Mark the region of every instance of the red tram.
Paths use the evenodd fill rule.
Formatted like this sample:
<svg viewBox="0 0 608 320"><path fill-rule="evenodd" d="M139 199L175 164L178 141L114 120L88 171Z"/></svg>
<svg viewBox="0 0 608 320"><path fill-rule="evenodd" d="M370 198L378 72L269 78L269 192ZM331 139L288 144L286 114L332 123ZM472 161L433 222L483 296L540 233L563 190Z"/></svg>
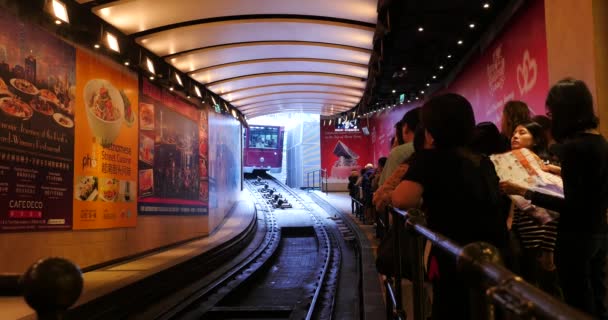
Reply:
<svg viewBox="0 0 608 320"><path fill-rule="evenodd" d="M264 170L276 173L281 172L283 154L284 132L284 128L277 126L267 126L251 125L245 129L244 154L244 171L248 173L253 172L253 170Z"/></svg>

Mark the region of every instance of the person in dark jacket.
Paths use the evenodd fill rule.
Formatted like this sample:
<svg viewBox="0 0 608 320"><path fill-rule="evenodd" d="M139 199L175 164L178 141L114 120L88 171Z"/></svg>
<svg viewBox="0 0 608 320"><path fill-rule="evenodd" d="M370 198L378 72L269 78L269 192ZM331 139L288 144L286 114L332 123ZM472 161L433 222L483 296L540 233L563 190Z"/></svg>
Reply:
<svg viewBox="0 0 608 320"><path fill-rule="evenodd" d="M498 185L499 181L492 163L488 157L473 153L468 147L474 134L475 120L471 105L464 97L454 94L445 94L431 98L421 109L421 118L425 133L424 150L418 151L399 185L392 194L392 205L398 208L407 209L418 207L423 197L426 210L428 227L450 238L459 244L464 245L478 241L488 242L499 248L505 248L507 241L507 230L502 201ZM433 282L433 304L432 319L471 319L472 311L469 305L467 285L462 275L457 272L454 258L438 250L432 249L431 254L437 261L440 276Z"/></svg>
<svg viewBox="0 0 608 320"><path fill-rule="evenodd" d="M564 199L545 195L507 181L501 183L501 187L506 193L522 195L538 206L560 212L560 219L555 257L561 284L566 302L573 306L602 319L608 319L608 310L606 303L605 271L608 251L608 142L597 130L598 120L594 113L593 100L591 93L584 82L570 78L565 78L552 87L546 100L549 115L552 119L552 133L559 145L554 149L561 163L561 172L564 190Z"/></svg>

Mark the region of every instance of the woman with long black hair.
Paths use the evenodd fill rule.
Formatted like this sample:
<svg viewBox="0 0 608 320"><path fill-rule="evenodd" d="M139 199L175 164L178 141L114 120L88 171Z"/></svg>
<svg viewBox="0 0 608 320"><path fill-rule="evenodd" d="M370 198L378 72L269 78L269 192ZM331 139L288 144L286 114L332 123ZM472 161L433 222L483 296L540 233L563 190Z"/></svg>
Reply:
<svg viewBox="0 0 608 320"><path fill-rule="evenodd" d="M561 284L566 302L571 305L602 319L608 319L608 311L605 304L606 297L605 272L608 250L608 143L598 131L598 120L594 113L592 94L583 81L568 78L560 81L550 89L546 102L549 115L552 119L552 133L559 145L554 149L561 163L561 172L564 189L564 199L548 196L509 182L501 182L502 190L510 194L519 194L531 200L533 204L560 212L560 219L555 257Z"/></svg>

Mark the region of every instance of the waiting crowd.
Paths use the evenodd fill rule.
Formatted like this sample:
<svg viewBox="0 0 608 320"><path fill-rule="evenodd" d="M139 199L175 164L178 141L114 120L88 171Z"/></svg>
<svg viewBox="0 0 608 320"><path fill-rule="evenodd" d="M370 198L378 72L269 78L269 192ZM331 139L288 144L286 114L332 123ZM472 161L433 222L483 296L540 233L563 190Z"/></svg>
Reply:
<svg viewBox="0 0 608 320"><path fill-rule="evenodd" d="M504 106L500 130L491 122L476 123L471 105L464 97L456 94L445 94L431 98L422 107L408 111L395 126L395 136L388 158L380 158L376 169L371 165L351 175L349 189L353 198L359 198L366 208L366 218L372 220L390 205L401 209L420 208L426 212L428 227L450 238L461 245L479 241L491 243L501 251L506 266L529 282L570 305L602 319L607 319L605 272L608 249L608 143L598 131L598 118L594 115L593 96L583 81L568 78L560 81L551 88L546 99L547 115L533 116L524 101L510 101ZM469 319L470 311L465 280L457 274L455 260L432 248L428 264L438 267L428 276L433 285L433 319ZM508 179L510 167L494 165L506 154L511 155L527 169L532 179L543 177L545 185L556 186L555 193Z"/></svg>

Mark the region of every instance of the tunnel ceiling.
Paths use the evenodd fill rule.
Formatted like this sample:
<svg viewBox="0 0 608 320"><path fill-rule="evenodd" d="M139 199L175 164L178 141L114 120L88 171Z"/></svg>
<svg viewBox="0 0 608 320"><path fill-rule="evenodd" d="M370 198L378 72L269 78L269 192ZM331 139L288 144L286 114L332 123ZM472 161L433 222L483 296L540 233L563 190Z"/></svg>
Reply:
<svg viewBox="0 0 608 320"><path fill-rule="evenodd" d="M76 0L81 4L90 7L92 12L127 35L134 41L203 85L236 107L249 117L288 111L318 113L324 115L339 114L359 104L366 86L377 16L377 0L228 0L218 1L198 0L182 1L148 0L97 1Z"/></svg>

